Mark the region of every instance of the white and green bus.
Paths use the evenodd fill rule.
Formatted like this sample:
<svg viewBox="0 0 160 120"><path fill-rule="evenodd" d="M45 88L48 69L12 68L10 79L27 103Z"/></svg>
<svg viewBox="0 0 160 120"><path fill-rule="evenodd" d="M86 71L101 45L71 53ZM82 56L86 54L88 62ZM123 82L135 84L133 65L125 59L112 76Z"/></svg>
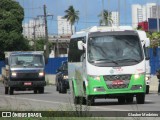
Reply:
<svg viewBox="0 0 160 120"><path fill-rule="evenodd" d="M145 55L148 38L144 37L144 31L132 30L127 28L125 31L125 27L113 27L93 26L95 27L78 32L71 36L69 48L68 59L68 72L70 83L70 88L73 93L74 97L74 103L77 104L81 101L85 102L89 105L94 105L95 99L102 98L116 98L120 104L125 103L125 102L129 103L133 102L133 98L136 97L137 104L144 104L145 100L146 86L146 61L149 58Z"/></svg>

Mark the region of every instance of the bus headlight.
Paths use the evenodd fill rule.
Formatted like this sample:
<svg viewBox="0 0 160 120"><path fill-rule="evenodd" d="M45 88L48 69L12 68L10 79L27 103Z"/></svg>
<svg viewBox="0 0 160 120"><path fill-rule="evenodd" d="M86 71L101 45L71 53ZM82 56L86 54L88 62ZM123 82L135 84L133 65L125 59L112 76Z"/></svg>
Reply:
<svg viewBox="0 0 160 120"><path fill-rule="evenodd" d="M140 74L135 74L134 77L135 79L139 79L140 78Z"/></svg>
<svg viewBox="0 0 160 120"><path fill-rule="evenodd" d="M89 75L91 76L88 77L91 77L95 80L100 81L100 76Z"/></svg>
<svg viewBox="0 0 160 120"><path fill-rule="evenodd" d="M12 77L16 77L17 75L17 73L16 72L12 72L11 75Z"/></svg>
<svg viewBox="0 0 160 120"><path fill-rule="evenodd" d="M69 76L65 75L64 74L63 79L68 79L68 77Z"/></svg>

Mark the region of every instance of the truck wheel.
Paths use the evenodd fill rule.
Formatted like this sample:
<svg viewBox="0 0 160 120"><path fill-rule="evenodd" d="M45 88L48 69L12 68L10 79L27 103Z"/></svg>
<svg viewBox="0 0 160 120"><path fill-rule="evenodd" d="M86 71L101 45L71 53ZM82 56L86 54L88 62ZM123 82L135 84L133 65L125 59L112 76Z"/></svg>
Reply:
<svg viewBox="0 0 160 120"><path fill-rule="evenodd" d="M8 87L5 87L5 94L8 94Z"/></svg>
<svg viewBox="0 0 160 120"><path fill-rule="evenodd" d="M133 96L128 96L130 97L126 97L126 102L129 103L133 103Z"/></svg>
<svg viewBox="0 0 160 120"><path fill-rule="evenodd" d="M146 94L149 94L149 85L147 85L146 88Z"/></svg>
<svg viewBox="0 0 160 120"><path fill-rule="evenodd" d="M34 89L34 94L37 94L38 90L37 92L37 89Z"/></svg>
<svg viewBox="0 0 160 120"><path fill-rule="evenodd" d="M9 87L9 95L13 95L14 90L13 87Z"/></svg>
<svg viewBox="0 0 160 120"><path fill-rule="evenodd" d="M137 104L144 104L145 100L145 94L143 93L141 94L137 94L136 97Z"/></svg>
<svg viewBox="0 0 160 120"><path fill-rule="evenodd" d="M40 87L42 88L39 88L39 93L44 93L44 87Z"/></svg>
<svg viewBox="0 0 160 120"><path fill-rule="evenodd" d="M125 102L125 97L118 97L118 103L120 104L124 104Z"/></svg>
<svg viewBox="0 0 160 120"><path fill-rule="evenodd" d="M95 104L95 98L91 96L87 96L86 99L86 104L89 106L91 106Z"/></svg>

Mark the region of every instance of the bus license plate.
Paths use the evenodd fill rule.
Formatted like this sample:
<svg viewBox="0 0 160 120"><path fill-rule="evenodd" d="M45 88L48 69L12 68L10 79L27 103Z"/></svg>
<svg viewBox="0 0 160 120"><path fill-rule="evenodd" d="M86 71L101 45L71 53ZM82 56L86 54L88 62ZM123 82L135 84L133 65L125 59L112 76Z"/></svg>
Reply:
<svg viewBox="0 0 160 120"><path fill-rule="evenodd" d="M26 86L29 86L33 84L30 82L24 82L25 87Z"/></svg>
<svg viewBox="0 0 160 120"><path fill-rule="evenodd" d="M112 83L112 85L120 85L124 84L123 80L114 80Z"/></svg>

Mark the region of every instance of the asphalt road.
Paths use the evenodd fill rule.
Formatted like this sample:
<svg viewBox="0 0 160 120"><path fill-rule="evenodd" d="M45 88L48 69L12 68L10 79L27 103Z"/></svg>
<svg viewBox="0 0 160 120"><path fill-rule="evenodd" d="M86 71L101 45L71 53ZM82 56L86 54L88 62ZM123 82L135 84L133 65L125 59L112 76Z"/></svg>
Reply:
<svg viewBox="0 0 160 120"><path fill-rule="evenodd" d="M0 110L28 110L49 111L55 110L66 111L72 111L76 109L77 107L74 105L73 104L72 95L67 93L68 94L60 94L56 91L56 87L54 86L46 86L45 89L45 93L43 94L33 94L33 91L16 91L15 90L14 95L5 95L4 92L4 88L2 83L0 83ZM160 109L160 95L159 95L156 93L151 93L147 95L146 96L146 100L145 104L136 104L136 100L134 97L134 102L131 104L124 104L122 105L118 104L118 100L116 99L96 99L96 104L93 106L84 106L82 107L83 110L98 111L159 111ZM82 109L81 108L77 108L80 109Z"/></svg>

